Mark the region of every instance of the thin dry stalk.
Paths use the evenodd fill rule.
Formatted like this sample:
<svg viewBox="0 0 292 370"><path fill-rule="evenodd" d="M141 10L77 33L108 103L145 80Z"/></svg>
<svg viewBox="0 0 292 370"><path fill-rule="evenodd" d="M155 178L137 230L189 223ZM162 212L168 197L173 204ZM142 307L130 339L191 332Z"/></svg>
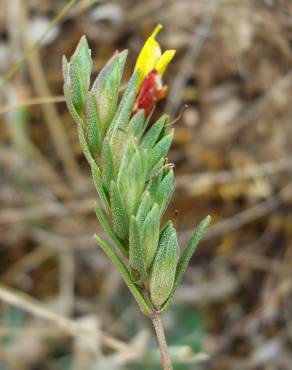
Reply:
<svg viewBox="0 0 292 370"><path fill-rule="evenodd" d="M65 100L64 96L59 95L61 96L47 96L32 98L24 99L20 101L12 103L8 105L0 107L0 115L3 114L7 113L15 109L33 106L36 105L41 105L45 104L58 103L65 102Z"/></svg>
<svg viewBox="0 0 292 370"><path fill-rule="evenodd" d="M63 248L58 252L59 268L59 285L60 289L59 296L59 304L61 312L66 316L70 316L73 310L74 306L74 302L75 296L74 292L75 280L75 260L74 251L70 248Z"/></svg>
<svg viewBox="0 0 292 370"><path fill-rule="evenodd" d="M292 158L290 157L272 161L262 163L250 166L243 168L236 168L232 170L227 170L212 172L203 173L199 173L194 175L188 174L179 176L176 181L176 186L185 188L189 187L194 188L199 188L203 190L208 191L210 186L218 185L223 184L246 180L256 178L264 176L270 176L276 174L280 172L291 171L292 167Z"/></svg>
<svg viewBox="0 0 292 370"><path fill-rule="evenodd" d="M72 184L76 184L76 179L80 179L81 175L80 170L70 147L63 123L60 118L54 104L50 103L41 106L45 119L46 124L53 141L53 143L60 158L64 166L67 178L71 180ZM39 57L38 50L36 49L30 53L28 60L28 65L33 84L36 91L39 96L52 96L46 80L44 71ZM24 3L22 3L22 15L20 24L22 29L23 42L26 48L29 48L30 42L27 31L28 21L26 8Z"/></svg>
<svg viewBox="0 0 292 370"><path fill-rule="evenodd" d="M95 199L90 198L82 200L70 201L62 203L56 202L52 202L44 203L40 205L29 207L21 209L8 209L0 211L0 224L4 224L11 223L38 220L45 218L56 217L62 217L74 215L80 215L84 214L93 213L93 207Z"/></svg>
<svg viewBox="0 0 292 370"><path fill-rule="evenodd" d="M85 200L59 203L49 203L24 209L5 209L0 212L0 224L6 224L53 217L62 217L83 214L87 214L92 212L93 199L83 199ZM203 240L207 240L224 235L229 232L237 229L262 217L267 215L292 198L292 184L290 183L276 194L265 201L260 203L221 221L211 227L207 230ZM190 235L192 234L192 230L186 230L179 233L180 239L183 242L189 239Z"/></svg>
<svg viewBox="0 0 292 370"><path fill-rule="evenodd" d="M223 220L214 225L210 226L206 233L202 238L202 240L207 240L224 235L258 219L263 217L272 212L279 207L279 206L292 198L292 183L289 183L276 194L264 201L256 205ZM187 241L192 233L192 230L185 230L180 233L181 241Z"/></svg>
<svg viewBox="0 0 292 370"><path fill-rule="evenodd" d="M49 26L44 32L36 41L36 42L29 47L24 53L20 59L10 67L3 77L0 80L0 90L2 90L3 86L17 73L23 64L34 50L38 48L40 46L47 35L54 26L60 22L67 13L77 1L78 0L70 0L61 10L52 21Z"/></svg>
<svg viewBox="0 0 292 370"><path fill-rule="evenodd" d="M160 349L161 359L163 370L171 370L173 369L168 349L164 331L160 316L159 314L155 312L152 317L152 321L156 334Z"/></svg>
<svg viewBox="0 0 292 370"><path fill-rule="evenodd" d="M6 113L6 120L8 124L8 129L11 139L15 146L21 150L22 154L31 159L36 163L39 164L39 170L42 176L45 180L50 182L53 190L57 195L64 198L68 198L70 192L62 183L58 174L33 143L27 133L22 131L17 120L17 115L10 115L11 110L4 107L1 113ZM7 14L6 14L11 45L11 53L12 61L19 58L21 51L21 46L20 48L21 41L20 28L13 26L19 21L21 9L21 2L18 0L13 0L9 7L7 1ZM21 92L23 91L22 87L23 83L22 79L23 75L20 73L14 77L14 85L8 85L6 89L3 91L3 95L8 102L8 108L11 101L17 101L22 99Z"/></svg>
<svg viewBox="0 0 292 370"><path fill-rule="evenodd" d="M116 339L103 332L101 333L91 329L84 327L79 323L73 320L69 319L49 310L42 305L37 301L31 297L21 292L0 285L0 300L8 304L16 307L29 313L37 318L43 319L52 323L66 332L67 334L78 337L82 334L86 335L94 340L96 336L101 337L102 343L108 347L115 350L120 351L124 351L128 347L126 343Z"/></svg>

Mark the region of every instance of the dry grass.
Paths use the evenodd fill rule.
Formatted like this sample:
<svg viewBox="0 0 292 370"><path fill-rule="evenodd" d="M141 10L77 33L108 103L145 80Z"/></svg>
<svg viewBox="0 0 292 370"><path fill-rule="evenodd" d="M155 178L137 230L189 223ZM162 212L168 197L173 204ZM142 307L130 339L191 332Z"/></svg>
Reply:
<svg viewBox="0 0 292 370"><path fill-rule="evenodd" d="M158 354L151 329L141 316L117 273L103 254L95 246L92 236L98 227L93 211L93 203L96 198L88 170L80 150L74 126L66 109L62 95L61 55L71 55L81 35L86 33L93 51L95 72L99 70L115 49L130 48L130 54L125 75L129 76L139 49L144 39L156 23L164 24L165 29L161 36L162 45L177 49L177 56L166 77L170 92L167 100L158 107L158 114L165 108L175 117L186 103L189 107L175 124L176 132L170 159L176 166L177 191L168 213L179 229L182 246L190 232L190 227L209 212L215 220L197 254L176 297L175 305L164 318L178 369L194 369L194 363L199 361L198 369L213 370L290 369L292 361L291 294L292 242L291 193L292 81L291 69L292 19L292 1L270 0L159 0L143 2L128 0L105 2L81 0L59 18L66 1L0 0L0 49L0 73L6 84L1 86L0 111L0 282L0 370L53 369L121 369L159 369ZM42 36L53 18L51 39L41 43Z"/></svg>

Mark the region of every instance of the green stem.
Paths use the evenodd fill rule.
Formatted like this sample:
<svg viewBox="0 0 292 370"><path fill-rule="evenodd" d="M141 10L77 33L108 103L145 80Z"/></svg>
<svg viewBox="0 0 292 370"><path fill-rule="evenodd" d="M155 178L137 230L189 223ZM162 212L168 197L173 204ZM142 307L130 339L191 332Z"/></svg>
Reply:
<svg viewBox="0 0 292 370"><path fill-rule="evenodd" d="M111 260L116 266L119 270L123 278L127 285L137 302L142 312L147 316L151 316L151 310L147 304L142 294L138 288L132 280L129 272L127 268L121 259L111 247L103 238L96 234L95 233L95 238L98 244L108 256Z"/></svg>

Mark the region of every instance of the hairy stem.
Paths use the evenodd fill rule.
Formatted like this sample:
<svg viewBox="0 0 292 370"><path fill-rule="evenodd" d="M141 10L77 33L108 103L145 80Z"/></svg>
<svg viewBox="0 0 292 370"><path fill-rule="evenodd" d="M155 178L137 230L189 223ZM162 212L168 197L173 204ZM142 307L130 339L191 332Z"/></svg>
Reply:
<svg viewBox="0 0 292 370"><path fill-rule="evenodd" d="M156 334L160 349L161 359L163 370L173 370L173 369L170 358L166 341L165 335L160 316L160 314L155 311L152 315L151 317L152 321Z"/></svg>

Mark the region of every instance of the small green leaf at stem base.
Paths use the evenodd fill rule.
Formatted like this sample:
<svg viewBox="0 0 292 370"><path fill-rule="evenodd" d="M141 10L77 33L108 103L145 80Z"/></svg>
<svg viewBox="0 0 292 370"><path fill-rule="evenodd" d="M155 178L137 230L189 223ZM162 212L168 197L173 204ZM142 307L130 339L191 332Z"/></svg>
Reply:
<svg viewBox="0 0 292 370"><path fill-rule="evenodd" d="M178 264L174 283L172 291L169 297L166 302L162 306L160 311L165 310L169 305L174 295L176 290L181 282L185 271L194 252L203 234L209 225L211 221L211 217L209 214L199 225L192 238L188 242L180 259Z"/></svg>
<svg viewBox="0 0 292 370"><path fill-rule="evenodd" d="M144 297L138 288L132 280L129 272L127 268L121 259L111 247L103 238L96 234L95 233L95 238L98 244L116 266L119 270L123 278L132 294L136 300L142 312L147 316L151 316L152 311L146 302Z"/></svg>
<svg viewBox="0 0 292 370"><path fill-rule="evenodd" d="M163 232L160 236L159 244L158 248L151 270L149 286L150 288L150 293L153 304L159 311L160 308L168 298L172 291L173 286L175 278L176 270L179 257L179 251L177 237L176 232L171 222L170 222L166 228L164 228Z"/></svg>

